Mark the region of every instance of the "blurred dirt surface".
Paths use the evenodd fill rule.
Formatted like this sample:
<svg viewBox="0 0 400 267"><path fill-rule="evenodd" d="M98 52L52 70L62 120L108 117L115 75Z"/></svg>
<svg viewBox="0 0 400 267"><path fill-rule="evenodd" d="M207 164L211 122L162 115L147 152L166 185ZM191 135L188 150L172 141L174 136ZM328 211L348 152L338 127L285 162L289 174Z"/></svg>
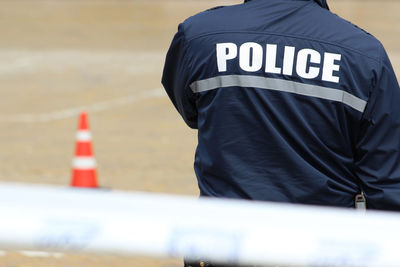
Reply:
<svg viewBox="0 0 400 267"><path fill-rule="evenodd" d="M178 267L183 266L180 260L166 259L160 259L137 257L107 256L103 256L86 254L71 254L67 255L63 254L58 254L47 256L26 256L16 252L9 252L4 256L0 257L0 266L5 267L33 267L31 266L40 267L76 267L80 266L85 267L121 267L140 266L147 267L145 266L174 267Z"/></svg>
<svg viewBox="0 0 400 267"><path fill-rule="evenodd" d="M82 110L88 110L95 155L97 160L100 186L107 188L192 195L199 195L192 165L196 143L196 132L185 125L162 89L160 82L165 54L179 22L193 14L214 6L240 3L240 0L201 0L195 1L180 0L0 0L0 181L39 183L69 185L78 114ZM386 47L396 71L400 74L400 1L335 0L330 2L332 11L353 22L378 37ZM151 267L156 266L173 267L182 265L179 259L160 260L152 258L64 254L56 256L29 256L16 252L0 253L0 266L11 267L76 266Z"/></svg>

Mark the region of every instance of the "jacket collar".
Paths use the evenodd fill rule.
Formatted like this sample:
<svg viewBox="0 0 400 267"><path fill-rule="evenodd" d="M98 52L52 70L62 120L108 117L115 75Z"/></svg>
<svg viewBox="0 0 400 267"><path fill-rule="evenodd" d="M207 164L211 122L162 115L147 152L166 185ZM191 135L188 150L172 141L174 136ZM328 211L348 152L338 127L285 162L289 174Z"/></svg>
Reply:
<svg viewBox="0 0 400 267"><path fill-rule="evenodd" d="M327 0L313 0L316 2L322 7L329 10L329 7L327 3Z"/></svg>
<svg viewBox="0 0 400 267"><path fill-rule="evenodd" d="M319 5L324 8L329 10L329 7L327 3L327 0L312 0L315 1ZM252 0L244 0L244 2L248 2Z"/></svg>

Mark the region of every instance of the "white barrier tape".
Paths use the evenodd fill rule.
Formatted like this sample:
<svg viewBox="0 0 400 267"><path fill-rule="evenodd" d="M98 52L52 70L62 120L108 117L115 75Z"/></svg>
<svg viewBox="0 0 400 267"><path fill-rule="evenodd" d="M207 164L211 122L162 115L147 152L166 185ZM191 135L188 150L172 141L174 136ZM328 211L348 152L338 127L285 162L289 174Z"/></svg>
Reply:
<svg viewBox="0 0 400 267"><path fill-rule="evenodd" d="M76 140L78 141L87 142L92 140L92 136L90 131L87 131L79 130L76 135Z"/></svg>
<svg viewBox="0 0 400 267"><path fill-rule="evenodd" d="M65 255L61 253L54 253L42 251L19 251L20 254L24 256L28 257L49 258L51 257L56 258L61 258Z"/></svg>
<svg viewBox="0 0 400 267"><path fill-rule="evenodd" d="M92 169L96 167L96 160L92 157L75 157L73 160L73 164L72 164L75 169L80 169L84 170L88 169Z"/></svg>
<svg viewBox="0 0 400 267"><path fill-rule="evenodd" d="M137 193L109 192L90 189L65 189L46 187L1 184L0 189L0 249L17 249L61 251L66 250L103 253L134 254L196 258L202 258L219 262L237 262L243 264L257 264L261 265L274 264L312 266L398 266L400 259L398 251L400 215L396 213L372 212L360 213L354 210L298 206L269 203L210 199L198 199L190 197Z"/></svg>

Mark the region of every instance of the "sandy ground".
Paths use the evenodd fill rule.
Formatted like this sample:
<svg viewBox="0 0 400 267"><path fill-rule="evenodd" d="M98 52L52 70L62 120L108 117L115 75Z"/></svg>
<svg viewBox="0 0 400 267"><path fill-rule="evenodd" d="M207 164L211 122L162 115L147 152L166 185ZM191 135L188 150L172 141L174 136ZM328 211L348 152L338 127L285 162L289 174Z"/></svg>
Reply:
<svg viewBox="0 0 400 267"><path fill-rule="evenodd" d="M69 184L78 113L82 110L88 110L94 142L95 155L98 162L99 182L101 186L114 189L146 191L193 195L198 194L192 166L196 141L196 132L186 127L162 90L160 82L164 56L178 23L190 15L213 6L241 2L209 0L190 1L148 0L135 1L121 0L30 0L0 1L0 180L65 185ZM400 1L332 0L330 4L333 11L357 24L379 38L387 49L397 73L400 74ZM160 260L140 257L121 257L106 255L65 255L29 256L16 252L0 253L0 266L18 267L61 266L162 266L169 267L182 266L179 259Z"/></svg>

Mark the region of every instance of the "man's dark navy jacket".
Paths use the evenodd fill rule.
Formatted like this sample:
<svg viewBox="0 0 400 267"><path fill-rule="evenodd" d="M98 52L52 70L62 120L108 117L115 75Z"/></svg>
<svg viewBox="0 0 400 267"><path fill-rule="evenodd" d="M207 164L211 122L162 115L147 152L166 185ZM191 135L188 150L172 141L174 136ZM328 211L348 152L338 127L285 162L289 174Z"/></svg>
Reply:
<svg viewBox="0 0 400 267"><path fill-rule="evenodd" d="M189 18L181 24L167 55L162 82L173 103L187 124L192 128L198 129L198 145L195 158L195 170L202 196L209 196L348 207L353 207L355 195L361 191L365 193L368 209L400 210L400 89L388 57L380 42L364 31L330 12L323 0L252 0L242 4L212 9Z"/></svg>

